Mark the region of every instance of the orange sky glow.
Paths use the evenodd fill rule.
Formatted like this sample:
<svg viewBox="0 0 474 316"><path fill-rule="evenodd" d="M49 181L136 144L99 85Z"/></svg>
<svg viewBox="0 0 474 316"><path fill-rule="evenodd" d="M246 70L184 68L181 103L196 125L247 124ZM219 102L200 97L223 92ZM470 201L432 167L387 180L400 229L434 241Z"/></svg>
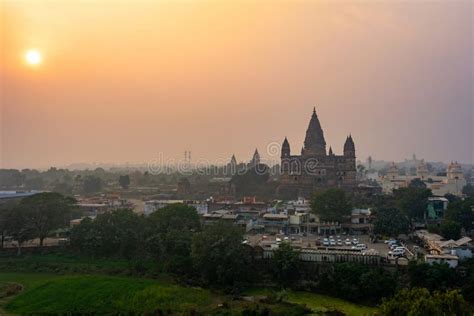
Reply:
<svg viewBox="0 0 474 316"><path fill-rule="evenodd" d="M70 0L66 1L0 0L0 168L40 168L83 162L147 163L161 153L167 157L182 158L185 150L191 150L195 159L229 159L234 152L239 161L248 160L257 146L265 158L267 144L280 141L287 135L293 153L299 153L312 110L315 105L329 146L340 154L347 134L351 133L355 141L358 159L364 160L370 155L376 159L401 160L413 154L431 161L459 160L471 164L474 156L473 135L473 1L434 2L362 1L230 1L100 1ZM25 52L36 48L41 54L41 63L33 67L25 61Z"/></svg>

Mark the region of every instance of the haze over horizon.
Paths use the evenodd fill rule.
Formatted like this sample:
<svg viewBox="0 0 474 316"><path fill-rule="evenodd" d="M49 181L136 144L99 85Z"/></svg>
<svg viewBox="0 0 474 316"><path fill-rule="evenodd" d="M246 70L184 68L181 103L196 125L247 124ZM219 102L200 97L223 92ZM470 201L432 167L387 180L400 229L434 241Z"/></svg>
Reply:
<svg viewBox="0 0 474 316"><path fill-rule="evenodd" d="M276 1L270 4L260 1L215 2L211 1L79 1L22 1L0 0L0 168L40 168L84 162L147 163L162 153L165 157L181 159L185 150L191 150L194 160L224 161L235 154L238 161L248 161L257 147L264 158L268 158L267 145L288 138L293 154L299 154L312 110L315 105L328 147L340 154L347 135L353 134L358 159L365 160L370 154L374 159L400 161L416 153L417 157L432 161L473 163L474 82L473 39L473 1L432 2ZM25 63L24 54L33 48L42 54L42 62L34 67Z"/></svg>

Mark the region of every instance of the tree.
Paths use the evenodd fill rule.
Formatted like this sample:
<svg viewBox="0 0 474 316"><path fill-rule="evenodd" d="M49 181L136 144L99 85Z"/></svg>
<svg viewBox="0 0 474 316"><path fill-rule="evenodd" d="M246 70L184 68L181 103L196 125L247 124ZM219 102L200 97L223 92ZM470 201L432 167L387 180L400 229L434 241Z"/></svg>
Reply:
<svg viewBox="0 0 474 316"><path fill-rule="evenodd" d="M465 185L462 190L462 193L466 195L467 197L474 198L474 186L471 184L469 183Z"/></svg>
<svg viewBox="0 0 474 316"><path fill-rule="evenodd" d="M409 283L411 287L419 287L426 288L430 291L446 291L458 287L460 280L455 270L450 268L447 264L436 264L431 265L426 263L418 263L414 261L411 261L408 266L408 273Z"/></svg>
<svg viewBox="0 0 474 316"><path fill-rule="evenodd" d="M358 302L363 301L373 303L379 302L381 298L391 296L394 292L397 284L395 275L388 272L381 268L371 267L360 264L347 262L345 263L339 263L335 264L325 273L321 277L319 288L329 294L338 297Z"/></svg>
<svg viewBox="0 0 474 316"><path fill-rule="evenodd" d="M411 289L403 289L397 293L394 297L384 300L380 308L381 315L391 316L406 315L420 316L427 315L439 316L450 315L469 315L469 308L461 294L458 290L453 290L445 292L438 292L431 294L426 288L413 288Z"/></svg>
<svg viewBox="0 0 474 316"><path fill-rule="evenodd" d="M377 210L376 214L376 218L374 222L374 233L389 236L396 237L400 234L408 233L410 223L406 215L402 214L398 209L394 208L383 208Z"/></svg>
<svg viewBox="0 0 474 316"><path fill-rule="evenodd" d="M178 275L183 275L191 273L192 264L190 255L191 251L192 237L193 232L200 231L200 221L199 216L195 208L180 203L176 203L165 207L151 214L148 218L148 223L146 233L146 247L148 252L155 258L165 263L165 268L170 272L176 273Z"/></svg>
<svg viewBox="0 0 474 316"><path fill-rule="evenodd" d="M465 199L463 200L456 200L450 203L449 204L444 216L448 220L453 221L461 225L467 232L474 228L474 209L473 211L474 203L474 199Z"/></svg>
<svg viewBox="0 0 474 316"><path fill-rule="evenodd" d="M441 235L446 239L451 239L456 240L460 238L461 236L461 225L456 222L450 220L446 220L441 223L440 228Z"/></svg>
<svg viewBox="0 0 474 316"><path fill-rule="evenodd" d="M246 248L242 243L243 239L243 233L240 228L228 223L218 222L218 223L208 226L200 233L196 233L193 237L191 254L194 266L204 284L230 288L234 289L247 280L250 261L250 255Z"/></svg>
<svg viewBox="0 0 474 316"><path fill-rule="evenodd" d="M295 250L288 242L284 242L280 244L278 249L274 251L273 256L271 261L272 269L274 277L277 281L282 287L286 287L291 284L298 279L300 262L299 257L299 251Z"/></svg>
<svg viewBox="0 0 474 316"><path fill-rule="evenodd" d="M184 230L195 231L200 229L200 220L199 215L194 207L189 206L181 203L175 203L177 204L172 204L160 209L152 214L148 217L154 231L162 233L166 233L170 230Z"/></svg>
<svg viewBox="0 0 474 316"><path fill-rule="evenodd" d="M119 176L119 182L120 186L124 189L128 189L130 184L130 179L129 175L123 175Z"/></svg>
<svg viewBox="0 0 474 316"><path fill-rule="evenodd" d="M416 178L410 181L409 187L416 188L426 189L427 187L425 183L419 178Z"/></svg>
<svg viewBox="0 0 474 316"><path fill-rule="evenodd" d="M364 165L360 164L358 165L357 166L357 174L359 179L360 179L364 178L367 172L367 171Z"/></svg>
<svg viewBox="0 0 474 316"><path fill-rule="evenodd" d="M422 220L426 211L428 199L432 194L430 189L426 189L414 187L409 187L407 188L401 188L393 191L396 206L411 220Z"/></svg>
<svg viewBox="0 0 474 316"><path fill-rule="evenodd" d="M29 214L26 208L21 207L17 206L7 210L4 214L4 223L6 230L6 234L12 236L14 240L16 240L18 244L18 255L21 255L21 250L22 244L26 241L33 239L35 236L34 230L29 219Z"/></svg>
<svg viewBox="0 0 474 316"><path fill-rule="evenodd" d="M68 226L72 210L76 202L73 198L62 196L64 195L54 192L45 192L26 197L20 203L18 207L24 210L28 215L28 220L29 224L34 231L35 237L38 237L40 242L40 247L42 247L44 240L52 230L58 229Z"/></svg>
<svg viewBox="0 0 474 316"><path fill-rule="evenodd" d="M314 213L319 216L320 220L333 221L343 221L346 217L350 216L352 207L350 201L347 196L345 192L341 189L335 188L331 188L324 191L320 191L313 194L311 201L311 208Z"/></svg>
<svg viewBox="0 0 474 316"><path fill-rule="evenodd" d="M109 213L99 214L94 220L86 219L72 229L70 239L72 247L86 254L98 256L117 256L128 259L141 254L144 247L144 218L128 209L119 209Z"/></svg>
<svg viewBox="0 0 474 316"><path fill-rule="evenodd" d="M89 194L92 193L96 193L101 191L102 187L102 182L101 178L93 176L89 176L87 177L86 177L83 183L83 188L84 192Z"/></svg>

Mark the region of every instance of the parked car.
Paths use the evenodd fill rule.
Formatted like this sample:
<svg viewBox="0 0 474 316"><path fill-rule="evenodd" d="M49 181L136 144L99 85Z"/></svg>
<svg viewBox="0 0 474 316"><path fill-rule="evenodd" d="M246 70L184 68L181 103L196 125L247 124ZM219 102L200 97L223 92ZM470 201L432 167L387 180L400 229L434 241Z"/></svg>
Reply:
<svg viewBox="0 0 474 316"><path fill-rule="evenodd" d="M355 247L355 249L359 250L363 250L367 249L367 246L364 244L357 244Z"/></svg>
<svg viewBox="0 0 474 316"><path fill-rule="evenodd" d="M399 257L404 256L405 252L403 249L396 249L388 253L391 254L396 257Z"/></svg>
<svg viewBox="0 0 474 316"><path fill-rule="evenodd" d="M395 243L398 241L396 240L392 238L392 239L385 240L384 243L386 244Z"/></svg>
<svg viewBox="0 0 474 316"><path fill-rule="evenodd" d="M355 238L352 239L352 244L355 245L359 244L359 240Z"/></svg>
<svg viewBox="0 0 474 316"><path fill-rule="evenodd" d="M352 244L350 239L346 239L345 241L345 245L347 246L351 246Z"/></svg>
<svg viewBox="0 0 474 316"><path fill-rule="evenodd" d="M401 247L401 245L397 244L393 244L388 247L392 250L393 250L398 247Z"/></svg>

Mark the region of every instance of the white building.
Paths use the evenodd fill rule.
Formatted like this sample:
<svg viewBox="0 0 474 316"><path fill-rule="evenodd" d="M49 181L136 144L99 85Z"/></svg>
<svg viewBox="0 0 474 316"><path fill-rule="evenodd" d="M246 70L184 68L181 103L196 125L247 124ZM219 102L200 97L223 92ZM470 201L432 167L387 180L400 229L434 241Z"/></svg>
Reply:
<svg viewBox="0 0 474 316"><path fill-rule="evenodd" d="M206 201L198 201L178 200L148 200L150 201L145 201L144 210L144 215L148 215L160 209L173 204L180 203L188 205L193 207L197 210L198 214L207 214L208 210L208 205Z"/></svg>
<svg viewBox="0 0 474 316"><path fill-rule="evenodd" d="M383 193L391 193L393 190L401 188L408 187L411 181L417 178L424 182L428 189L432 191L435 196L443 196L448 193L454 195L461 196L463 187L467 184L467 182L464 177L461 166L458 162L451 162L447 168L446 176L438 176L430 174L429 173L423 159L422 159L417 167L417 172L415 176L411 175L400 175L397 166L392 162L386 176L380 178L376 181L381 185Z"/></svg>
<svg viewBox="0 0 474 316"><path fill-rule="evenodd" d="M425 262L431 265L434 263L442 264L447 263L450 268L456 268L458 264L459 259L456 255L444 254L428 254L426 255L425 256Z"/></svg>
<svg viewBox="0 0 474 316"><path fill-rule="evenodd" d="M459 259L461 261L472 258L473 257L472 250L472 239L468 237L464 237L456 241L450 240L438 243L441 249L442 249L444 254L456 255Z"/></svg>

